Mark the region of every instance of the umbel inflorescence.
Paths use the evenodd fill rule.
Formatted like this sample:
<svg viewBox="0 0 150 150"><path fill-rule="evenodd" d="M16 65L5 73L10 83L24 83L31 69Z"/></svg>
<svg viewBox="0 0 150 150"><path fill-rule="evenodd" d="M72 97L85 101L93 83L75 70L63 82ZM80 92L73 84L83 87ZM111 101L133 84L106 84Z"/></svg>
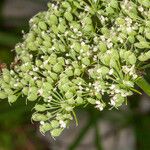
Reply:
<svg viewBox="0 0 150 150"><path fill-rule="evenodd" d="M0 99L8 98L8 103L13 103L21 96L26 96L28 101L37 101L34 108L35 112L32 117L32 120L40 122L40 132L44 134L49 130L53 137L59 136L64 129L68 127L70 122L75 116L74 110L77 106L90 104L101 111L105 108L108 109L113 107L117 108L126 102L128 96L133 95L135 81L139 78L138 72L138 68L146 64L150 58L150 0L56 0L48 4L48 10L44 12L39 13L30 20L30 31L23 38L23 42L16 45L15 49L16 53L15 61L19 62L9 69L5 68L2 71L0 81Z"/></svg>

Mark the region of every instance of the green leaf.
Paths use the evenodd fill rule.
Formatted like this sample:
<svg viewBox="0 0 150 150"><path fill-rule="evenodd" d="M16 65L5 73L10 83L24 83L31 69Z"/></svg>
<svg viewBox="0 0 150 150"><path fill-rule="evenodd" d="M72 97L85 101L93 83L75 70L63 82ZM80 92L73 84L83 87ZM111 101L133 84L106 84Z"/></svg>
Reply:
<svg viewBox="0 0 150 150"><path fill-rule="evenodd" d="M150 95L150 85L143 77L139 77L136 81L136 83L149 97Z"/></svg>

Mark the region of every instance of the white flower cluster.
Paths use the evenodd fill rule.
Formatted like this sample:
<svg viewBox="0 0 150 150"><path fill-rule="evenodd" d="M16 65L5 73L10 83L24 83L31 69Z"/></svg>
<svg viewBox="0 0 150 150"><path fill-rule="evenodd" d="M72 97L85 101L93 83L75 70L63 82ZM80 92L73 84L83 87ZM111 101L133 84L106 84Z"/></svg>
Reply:
<svg viewBox="0 0 150 150"><path fill-rule="evenodd" d="M25 35L22 43L17 44L15 48L16 52L16 62L10 70L6 68L2 70L0 81L0 98L3 99L8 98L9 103L15 102L20 95L26 96L28 101L36 101L35 112L32 117L33 121L40 121L40 130L43 134L49 130L53 137L59 136L64 129L68 127L70 122L75 116L74 110L77 106L91 104L96 108L101 111L106 107L107 108L113 107L118 108L126 101L127 97L133 94L135 80L139 77L137 73L139 66L143 65L146 61L150 59L150 42L150 1L146 0L142 1L126 0L121 1L117 0L104 1L104 0L58 0L53 3L48 4L49 9L47 11L39 13L30 20L30 31Z"/></svg>

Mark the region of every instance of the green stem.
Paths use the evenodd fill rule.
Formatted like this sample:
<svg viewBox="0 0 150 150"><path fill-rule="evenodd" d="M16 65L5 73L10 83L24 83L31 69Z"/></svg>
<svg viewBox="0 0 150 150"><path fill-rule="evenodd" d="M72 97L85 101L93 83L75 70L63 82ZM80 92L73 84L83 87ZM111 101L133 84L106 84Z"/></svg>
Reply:
<svg viewBox="0 0 150 150"><path fill-rule="evenodd" d="M91 116L90 120L89 121L85 127L81 129L81 133L80 131L79 134L75 141L69 146L68 150L76 150L77 147L85 136L86 134L89 130L93 123L95 123L96 119L95 117Z"/></svg>
<svg viewBox="0 0 150 150"><path fill-rule="evenodd" d="M101 140L101 136L100 138L99 131L98 122L96 122L95 125L95 145L97 149L98 150L103 150Z"/></svg>

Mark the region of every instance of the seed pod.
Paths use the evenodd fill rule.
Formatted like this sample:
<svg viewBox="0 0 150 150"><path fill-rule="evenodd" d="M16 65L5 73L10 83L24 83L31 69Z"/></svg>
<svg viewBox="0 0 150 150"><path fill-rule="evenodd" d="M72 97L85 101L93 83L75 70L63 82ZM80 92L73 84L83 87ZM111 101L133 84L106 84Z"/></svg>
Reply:
<svg viewBox="0 0 150 150"><path fill-rule="evenodd" d="M137 58L141 61L146 61L150 59L150 51L147 52L143 54L143 53Z"/></svg>
<svg viewBox="0 0 150 150"><path fill-rule="evenodd" d="M83 57L85 58L81 58L83 59L81 60L84 65L89 66L90 64L90 59L87 57Z"/></svg>
<svg viewBox="0 0 150 150"><path fill-rule="evenodd" d="M54 82L52 78L48 76L46 79L48 83L50 83L52 86Z"/></svg>
<svg viewBox="0 0 150 150"><path fill-rule="evenodd" d="M150 31L145 33L145 37L150 40Z"/></svg>
<svg viewBox="0 0 150 150"><path fill-rule="evenodd" d="M66 83L62 85L61 88L62 91L66 92L71 89L70 88L70 87L68 83Z"/></svg>
<svg viewBox="0 0 150 150"><path fill-rule="evenodd" d="M102 76L107 76L105 75L109 73L109 68L108 68L104 66L103 65L100 69L100 72Z"/></svg>
<svg viewBox="0 0 150 150"><path fill-rule="evenodd" d="M137 59L136 58L135 54L133 52L128 58L128 62L132 65L134 65L135 64Z"/></svg>
<svg viewBox="0 0 150 150"><path fill-rule="evenodd" d="M77 61L73 61L72 64L72 65L75 69L80 67L79 66L79 65Z"/></svg>
<svg viewBox="0 0 150 150"><path fill-rule="evenodd" d="M11 79L11 76L8 74L3 74L3 80L7 83L9 83Z"/></svg>
<svg viewBox="0 0 150 150"><path fill-rule="evenodd" d="M47 26L45 22L42 21L38 23L39 28L45 31L46 29L47 31Z"/></svg>
<svg viewBox="0 0 150 150"><path fill-rule="evenodd" d="M65 33L66 29L66 26L64 24L60 24L58 25L58 29L61 33Z"/></svg>
<svg viewBox="0 0 150 150"><path fill-rule="evenodd" d="M148 0L138 0L139 3L145 7L149 8L150 6L150 1Z"/></svg>
<svg viewBox="0 0 150 150"><path fill-rule="evenodd" d="M15 95L9 95L8 97L8 101L9 103L13 103L16 102L16 101L18 97Z"/></svg>
<svg viewBox="0 0 150 150"><path fill-rule="evenodd" d="M64 66L65 64L65 59L62 57L58 57L58 60L57 58L58 63L59 63Z"/></svg>
<svg viewBox="0 0 150 150"><path fill-rule="evenodd" d="M49 23L51 25L57 25L58 24L58 20L56 16L54 15L50 15L49 20L50 20Z"/></svg>
<svg viewBox="0 0 150 150"><path fill-rule="evenodd" d="M0 99L3 99L7 98L7 94L5 92L1 91L0 92Z"/></svg>
<svg viewBox="0 0 150 150"><path fill-rule="evenodd" d="M105 51L106 53L107 48L106 44L104 42L100 42L99 45L99 50L104 53Z"/></svg>
<svg viewBox="0 0 150 150"><path fill-rule="evenodd" d="M71 105L75 104L75 100L72 98L71 98L67 100L68 104Z"/></svg>
<svg viewBox="0 0 150 150"><path fill-rule="evenodd" d="M48 120L47 116L39 113L35 113L32 115L32 119L35 121L44 121Z"/></svg>
<svg viewBox="0 0 150 150"><path fill-rule="evenodd" d="M102 34L107 35L111 34L110 33L109 29L105 27L101 28L101 30Z"/></svg>
<svg viewBox="0 0 150 150"><path fill-rule="evenodd" d="M96 100L92 98L87 98L87 101L91 104L95 104Z"/></svg>
<svg viewBox="0 0 150 150"><path fill-rule="evenodd" d="M81 71L79 68L76 68L74 71L74 76L80 76L82 72Z"/></svg>
<svg viewBox="0 0 150 150"><path fill-rule="evenodd" d="M61 134L63 130L60 128L56 129L54 129L50 132L52 137L57 137Z"/></svg>
<svg viewBox="0 0 150 150"><path fill-rule="evenodd" d="M22 90L23 94L27 96L28 94L29 88L28 87L24 87Z"/></svg>
<svg viewBox="0 0 150 150"><path fill-rule="evenodd" d="M52 84L48 82L44 82L42 86L43 89L47 91L51 91L53 88Z"/></svg>
<svg viewBox="0 0 150 150"><path fill-rule="evenodd" d="M79 53L81 49L81 47L80 43L76 42L74 42L73 47L74 50Z"/></svg>
<svg viewBox="0 0 150 150"><path fill-rule="evenodd" d="M74 75L73 70L72 68L68 68L65 70L65 74L69 77L73 76Z"/></svg>
<svg viewBox="0 0 150 150"><path fill-rule="evenodd" d="M62 6L67 9L67 8L71 7L69 3L65 1L63 3L62 1Z"/></svg>
<svg viewBox="0 0 150 150"><path fill-rule="evenodd" d="M117 9L118 8L118 4L117 0L111 0L110 5L111 7Z"/></svg>
<svg viewBox="0 0 150 150"><path fill-rule="evenodd" d="M66 19L67 20L70 22L74 21L73 20L73 17L71 13L70 12L66 12L65 11L64 16Z"/></svg>
<svg viewBox="0 0 150 150"><path fill-rule="evenodd" d="M107 7L106 8L106 12L111 15L112 14L114 14L115 13L113 8L109 6Z"/></svg>
<svg viewBox="0 0 150 150"><path fill-rule="evenodd" d="M44 83L40 80L36 80L36 84L39 89L42 85Z"/></svg>
<svg viewBox="0 0 150 150"><path fill-rule="evenodd" d="M84 33L89 32L93 32L94 30L93 25L88 25L90 24L86 25L83 27L83 32L86 32Z"/></svg>
<svg viewBox="0 0 150 150"><path fill-rule="evenodd" d="M102 97L103 96L99 93L95 93L95 95L97 99L101 99Z"/></svg>
<svg viewBox="0 0 150 150"><path fill-rule="evenodd" d="M52 43L49 41L43 41L43 45L46 47L43 48L47 47L45 48L51 48L52 47Z"/></svg>
<svg viewBox="0 0 150 150"><path fill-rule="evenodd" d="M100 59L102 63L108 66L110 65L110 62L111 56L107 54L103 55L102 55Z"/></svg>
<svg viewBox="0 0 150 150"><path fill-rule="evenodd" d="M53 54L50 55L49 59L49 63L52 64L56 64L57 60L57 55L53 53Z"/></svg>
<svg viewBox="0 0 150 150"><path fill-rule="evenodd" d="M80 105L84 103L84 101L82 97L78 97L75 99L76 103Z"/></svg>
<svg viewBox="0 0 150 150"><path fill-rule="evenodd" d="M57 80L58 79L58 75L56 73L50 72L50 76L53 80Z"/></svg>
<svg viewBox="0 0 150 150"><path fill-rule="evenodd" d="M85 17L82 22L85 24L92 24L92 19L89 17Z"/></svg>
<svg viewBox="0 0 150 150"><path fill-rule="evenodd" d="M123 103L125 100L121 95L118 95L116 100L115 103L115 107L120 107Z"/></svg>
<svg viewBox="0 0 150 150"><path fill-rule="evenodd" d="M69 112L73 111L73 107L69 106L66 106L65 109L68 113Z"/></svg>
<svg viewBox="0 0 150 150"><path fill-rule="evenodd" d="M61 64L59 63L55 64L53 67L53 71L57 73L61 73L63 70L63 68Z"/></svg>
<svg viewBox="0 0 150 150"><path fill-rule="evenodd" d="M74 6L78 8L81 8L81 6L77 1L73 1Z"/></svg>
<svg viewBox="0 0 150 150"><path fill-rule="evenodd" d="M37 49L36 45L32 42L28 42L27 44L27 48L32 51L36 51Z"/></svg>
<svg viewBox="0 0 150 150"><path fill-rule="evenodd" d="M73 97L73 93L69 91L65 93L65 97L68 99L72 98Z"/></svg>
<svg viewBox="0 0 150 150"><path fill-rule="evenodd" d="M59 122L56 120L52 120L51 123L52 128L58 128L59 126Z"/></svg>
<svg viewBox="0 0 150 150"><path fill-rule="evenodd" d="M52 25L51 27L51 31L52 30L54 34L58 34L59 32L58 27L56 25Z"/></svg>
<svg viewBox="0 0 150 150"><path fill-rule="evenodd" d="M48 110L48 108L46 106L38 104L36 104L34 108L36 111L41 112Z"/></svg>
<svg viewBox="0 0 150 150"><path fill-rule="evenodd" d="M50 123L45 123L42 125L40 125L39 130L40 128L40 132L44 134L48 131L52 129L52 127Z"/></svg>
<svg viewBox="0 0 150 150"><path fill-rule="evenodd" d="M129 41L132 45L135 41L135 40L134 36L131 36L131 34L128 38Z"/></svg>
<svg viewBox="0 0 150 150"><path fill-rule="evenodd" d="M50 112L47 112L46 115L49 119L53 116L52 115Z"/></svg>
<svg viewBox="0 0 150 150"><path fill-rule="evenodd" d="M27 98L29 101L33 101L37 100L38 96L33 93L29 93L31 94L28 94Z"/></svg>
<svg viewBox="0 0 150 150"><path fill-rule="evenodd" d="M133 44L135 45L134 46L140 49L150 48L150 46L149 42L144 41L146 42L142 41L138 43Z"/></svg>
<svg viewBox="0 0 150 150"><path fill-rule="evenodd" d="M58 46L60 51L62 52L66 52L66 48L63 44L59 44L59 46Z"/></svg>

